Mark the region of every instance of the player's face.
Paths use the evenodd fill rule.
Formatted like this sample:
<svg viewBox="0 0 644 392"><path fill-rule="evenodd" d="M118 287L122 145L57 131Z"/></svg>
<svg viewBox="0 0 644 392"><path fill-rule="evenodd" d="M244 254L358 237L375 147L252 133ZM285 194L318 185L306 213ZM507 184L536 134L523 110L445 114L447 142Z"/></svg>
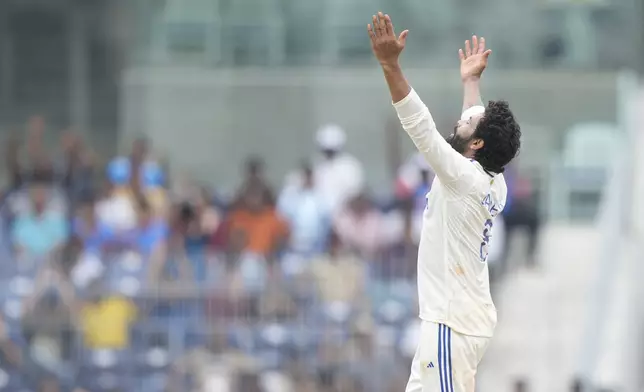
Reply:
<svg viewBox="0 0 644 392"><path fill-rule="evenodd" d="M468 155L473 149L472 144L476 142L473 137L475 131L478 124L483 117L483 114L478 114L466 120L461 119L455 124L454 131L447 139L451 146L458 152L464 155Z"/></svg>

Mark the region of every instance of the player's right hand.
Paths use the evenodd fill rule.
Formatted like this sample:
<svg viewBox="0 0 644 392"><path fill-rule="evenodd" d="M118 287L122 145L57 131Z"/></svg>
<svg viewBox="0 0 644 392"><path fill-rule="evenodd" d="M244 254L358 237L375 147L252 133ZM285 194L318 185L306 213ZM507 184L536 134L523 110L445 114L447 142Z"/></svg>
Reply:
<svg viewBox="0 0 644 392"><path fill-rule="evenodd" d="M400 54L403 50L405 46L408 33L408 30L403 31L398 38L395 33L394 28L389 15L384 15L381 11L377 15L372 15L372 23L367 26L373 52L381 65L396 65Z"/></svg>

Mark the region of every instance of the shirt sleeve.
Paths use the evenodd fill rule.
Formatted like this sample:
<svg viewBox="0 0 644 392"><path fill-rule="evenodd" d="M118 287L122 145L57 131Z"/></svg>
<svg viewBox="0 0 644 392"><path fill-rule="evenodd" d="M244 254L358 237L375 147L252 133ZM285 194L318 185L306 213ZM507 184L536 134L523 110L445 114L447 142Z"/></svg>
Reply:
<svg viewBox="0 0 644 392"><path fill-rule="evenodd" d="M438 131L431 114L416 92L412 89L408 96L398 102L393 104L402 125L419 151L443 184L460 193L468 192L474 182L474 176L476 176L476 168L470 160L454 150Z"/></svg>

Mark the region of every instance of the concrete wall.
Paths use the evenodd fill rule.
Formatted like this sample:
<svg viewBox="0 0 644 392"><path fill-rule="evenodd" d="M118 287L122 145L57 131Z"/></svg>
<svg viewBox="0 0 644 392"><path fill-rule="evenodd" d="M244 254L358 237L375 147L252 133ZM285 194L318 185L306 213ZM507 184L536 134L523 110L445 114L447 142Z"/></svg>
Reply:
<svg viewBox="0 0 644 392"><path fill-rule="evenodd" d="M403 140L405 135L396 127L391 126L396 120L382 76L375 67L366 69L209 70L189 68L146 68L130 69L124 75L120 130L123 144L138 133L149 134L158 149L170 158L173 170L191 170L200 180L234 187L241 162L250 154L261 154L267 158L271 178L278 184L287 171L314 152L313 136L318 126L332 121L344 127L349 135L348 148L366 164L369 184L378 190L387 186L389 180L387 167L385 134L387 126ZM521 162L524 166L545 168L546 161L559 147L562 132L574 123L582 121L601 121L614 122L616 117L616 74L515 72L490 73L484 81L484 99L507 99L523 125L525 133ZM433 112L440 130L449 133L460 111L461 92L457 70L442 71L422 69L408 70L408 77ZM405 151L412 151L411 143L404 140Z"/></svg>

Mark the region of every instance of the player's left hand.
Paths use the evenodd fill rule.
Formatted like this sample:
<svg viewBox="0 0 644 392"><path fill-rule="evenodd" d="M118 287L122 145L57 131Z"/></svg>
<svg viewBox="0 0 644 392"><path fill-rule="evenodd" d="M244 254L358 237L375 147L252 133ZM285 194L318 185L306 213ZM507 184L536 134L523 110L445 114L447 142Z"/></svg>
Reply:
<svg viewBox="0 0 644 392"><path fill-rule="evenodd" d="M492 51L485 48L486 41L482 36L480 39L476 36L472 36L472 41L468 40L465 41L465 49L459 49L460 67L462 81L474 80L478 80L487 66L488 58Z"/></svg>
<svg viewBox="0 0 644 392"><path fill-rule="evenodd" d="M372 20L373 24L368 24L367 28L371 41L372 49L375 56L382 66L391 65L397 65L399 56L405 48L408 30L403 31L397 38L390 16L379 12L377 16L372 16Z"/></svg>

